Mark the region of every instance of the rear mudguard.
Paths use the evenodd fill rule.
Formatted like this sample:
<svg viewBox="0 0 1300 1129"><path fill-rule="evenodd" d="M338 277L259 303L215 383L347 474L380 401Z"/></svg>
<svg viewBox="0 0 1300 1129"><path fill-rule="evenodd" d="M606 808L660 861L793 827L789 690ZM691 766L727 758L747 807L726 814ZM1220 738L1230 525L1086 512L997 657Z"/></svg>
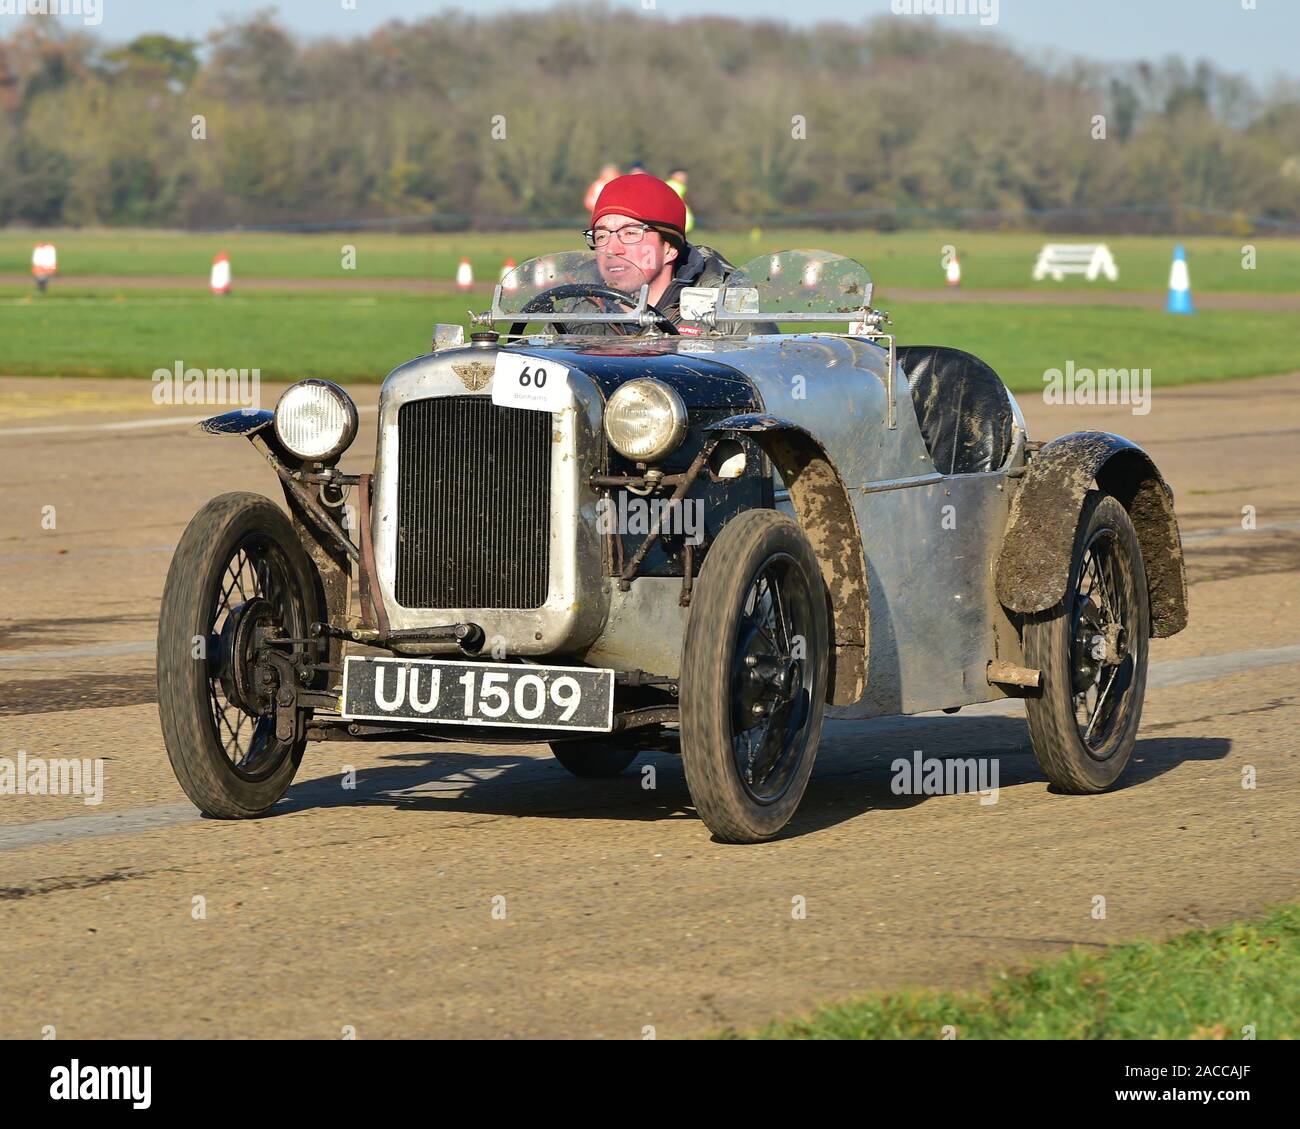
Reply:
<svg viewBox="0 0 1300 1129"><path fill-rule="evenodd" d="M1125 505L1135 528L1147 577L1152 636L1172 636L1187 624L1187 586L1185 565L1172 494L1149 455L1127 439L1104 432L1075 432L1046 443L1030 461L1013 503L996 574L996 593L1001 603L1014 613L1029 614L1045 611L1059 603L1065 594L1081 504L1093 484Z"/></svg>

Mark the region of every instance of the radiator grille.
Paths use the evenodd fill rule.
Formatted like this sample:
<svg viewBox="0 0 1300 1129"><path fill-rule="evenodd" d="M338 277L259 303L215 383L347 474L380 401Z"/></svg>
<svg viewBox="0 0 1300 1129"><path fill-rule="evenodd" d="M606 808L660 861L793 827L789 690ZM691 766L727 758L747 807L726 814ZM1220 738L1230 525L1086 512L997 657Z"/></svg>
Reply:
<svg viewBox="0 0 1300 1129"><path fill-rule="evenodd" d="M546 601L549 571L551 415L544 412L498 407L487 396L454 396L411 401L399 411L398 523L396 553L395 596L401 606L424 608L537 608Z"/></svg>

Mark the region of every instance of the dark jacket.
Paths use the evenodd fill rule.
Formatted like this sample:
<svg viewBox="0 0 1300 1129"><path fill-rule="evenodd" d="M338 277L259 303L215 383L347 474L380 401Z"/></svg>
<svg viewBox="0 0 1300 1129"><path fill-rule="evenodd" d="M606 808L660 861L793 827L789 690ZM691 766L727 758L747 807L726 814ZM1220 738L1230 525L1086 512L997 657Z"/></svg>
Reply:
<svg viewBox="0 0 1300 1129"><path fill-rule="evenodd" d="M679 256L679 264L663 296L654 305L665 313L674 326L682 326L679 304L681 291L688 286L719 287L726 285L746 285L749 280L718 251L703 245L687 245L687 255ZM729 335L773 334L780 331L774 322L720 322L717 328L721 333ZM573 327L580 333L595 335L619 335L636 331L634 326L604 323L591 323ZM709 333L707 327L700 327L700 334ZM689 332L684 336L695 336Z"/></svg>

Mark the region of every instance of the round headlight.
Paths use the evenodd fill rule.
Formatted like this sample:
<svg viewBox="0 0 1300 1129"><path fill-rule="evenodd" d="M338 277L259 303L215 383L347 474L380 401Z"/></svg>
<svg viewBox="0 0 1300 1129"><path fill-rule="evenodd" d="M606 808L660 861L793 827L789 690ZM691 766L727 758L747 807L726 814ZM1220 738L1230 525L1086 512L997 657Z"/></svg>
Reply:
<svg viewBox="0 0 1300 1129"><path fill-rule="evenodd" d="M358 413L354 403L341 388L326 380L310 379L294 384L281 397L274 412L274 427L280 442L292 453L303 460L326 461L341 455L355 438L358 427Z"/></svg>
<svg viewBox="0 0 1300 1129"><path fill-rule="evenodd" d="M630 381L617 389L608 399L604 418L607 437L616 450L628 459L648 463L661 459L679 447L687 432L687 412L680 395L669 386L655 379L643 378Z"/></svg>

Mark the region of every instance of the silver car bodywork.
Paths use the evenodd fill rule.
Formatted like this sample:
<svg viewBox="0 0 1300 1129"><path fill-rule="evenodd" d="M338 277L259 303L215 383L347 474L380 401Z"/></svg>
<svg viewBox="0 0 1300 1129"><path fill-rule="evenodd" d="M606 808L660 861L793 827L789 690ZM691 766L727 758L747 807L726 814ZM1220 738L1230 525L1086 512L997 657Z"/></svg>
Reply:
<svg viewBox="0 0 1300 1129"><path fill-rule="evenodd" d="M956 708L1000 697L1022 695L1034 753L1051 784L1072 795L1103 791L1116 783L1137 743L1150 641L1187 625L1187 581L1172 491L1146 451L1119 435L1087 430L1032 444L1017 405L996 370L960 347L896 343L862 265L824 251L776 252L734 270L720 287L689 287L656 303L620 238L603 256L559 252L505 274L466 347L461 327L437 327L432 352L394 369L381 388L374 470L349 474L337 461L358 435L358 411L343 389L315 377L299 382L270 410L231 411L201 424L209 433L245 435L280 478L290 518L263 497L234 491L213 499L190 521L169 571L159 626L159 705L168 753L184 791L208 815L248 819L274 807L310 740L544 741L566 771L589 780L616 777L647 747L680 752L691 804L720 841L765 842L789 825L812 773L823 717L858 718ZM788 323L833 332L778 333ZM349 654L352 644L387 654Z"/></svg>
<svg viewBox="0 0 1300 1129"><path fill-rule="evenodd" d="M841 577L828 565L841 668L831 716L862 717L953 707L1005 695L986 675L990 661L1022 662L1015 625L995 595L994 572L1025 455L1024 421L1016 407L1013 441L1004 465L987 473L945 476L936 471L920 431L906 381L899 370L889 371L889 352L869 340L842 334L814 333L763 337L680 339L675 353L727 366L750 382L760 402L760 419L750 427L799 429L820 449L852 517L809 537L828 557L848 562ZM403 608L396 599L398 413L407 402L438 396L491 395L491 384L471 389L457 369L476 362L490 368L500 347L489 344L447 349L405 363L388 376L381 392L372 528L378 582L395 630L472 619L491 642L516 656L572 655L601 666L677 677L688 608L680 606L681 581L639 576L625 592L607 572L595 515L598 496L585 479L605 443L602 428L603 397L598 383L580 370L581 344L551 338L503 348L531 352L563 344L570 367L570 404L553 417L549 591L539 609ZM817 501L795 489L780 502L808 527L816 523ZM420 643L410 653L453 653L455 644ZM639 346L662 353L664 341L652 339ZM638 342L626 346L633 365Z"/></svg>

